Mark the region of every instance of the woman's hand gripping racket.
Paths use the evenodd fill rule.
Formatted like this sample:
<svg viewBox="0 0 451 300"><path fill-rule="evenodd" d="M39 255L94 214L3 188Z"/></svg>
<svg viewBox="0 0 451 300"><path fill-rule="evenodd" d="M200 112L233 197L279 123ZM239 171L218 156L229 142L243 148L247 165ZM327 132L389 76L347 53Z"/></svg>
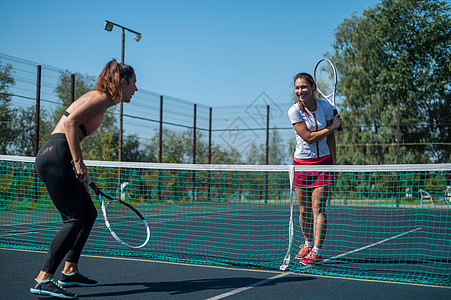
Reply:
<svg viewBox="0 0 451 300"><path fill-rule="evenodd" d="M100 200L101 208L106 226L109 230L112 236L120 243L128 247L136 249L142 248L149 242L150 236L150 229L147 222L140 212L136 210L133 206L123 201L117 199L107 194L97 187L93 181L89 177L88 182L89 186L92 188Z"/></svg>
<svg viewBox="0 0 451 300"><path fill-rule="evenodd" d="M338 112L335 106L335 96L337 81L337 72L335 67L331 60L327 59L328 58L324 58L319 61L315 67L314 72L314 77L317 87L318 92L333 106L334 115L336 115ZM342 131L342 126L338 127L338 131Z"/></svg>

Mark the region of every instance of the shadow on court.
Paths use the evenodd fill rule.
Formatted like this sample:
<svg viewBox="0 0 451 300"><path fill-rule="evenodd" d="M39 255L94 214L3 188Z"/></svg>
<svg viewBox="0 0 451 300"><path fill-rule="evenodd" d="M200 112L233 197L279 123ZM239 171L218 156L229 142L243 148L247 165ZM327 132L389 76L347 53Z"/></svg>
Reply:
<svg viewBox="0 0 451 300"><path fill-rule="evenodd" d="M176 295L187 295L204 291L221 290L234 290L251 285L261 280L260 278L254 277L235 277L231 278L218 278L210 279L188 280L177 281L149 282L118 283L112 284L102 284L102 287L115 287L128 290L118 293L104 293L83 295L83 297L113 297L133 295L137 296L149 293L158 293ZM271 281L265 284L265 286L274 286L281 283L295 282L299 283L306 280L315 280L315 278L303 277L305 278L294 277L289 278L282 278L276 281Z"/></svg>

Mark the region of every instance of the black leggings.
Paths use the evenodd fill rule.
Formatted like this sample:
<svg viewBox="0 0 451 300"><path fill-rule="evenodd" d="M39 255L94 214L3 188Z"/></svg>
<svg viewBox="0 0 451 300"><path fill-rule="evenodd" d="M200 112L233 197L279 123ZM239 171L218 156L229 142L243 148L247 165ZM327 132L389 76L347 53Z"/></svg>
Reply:
<svg viewBox="0 0 451 300"><path fill-rule="evenodd" d="M97 216L97 211L88 192L77 178L72 165L72 157L66 139L65 134L53 134L40 150L36 156L35 167L39 176L45 183L51 199L54 204L62 216L63 225L57 233L52 241L44 264L41 270L49 273L53 275L65 256L67 262L78 263L83 248L88 238Z"/></svg>

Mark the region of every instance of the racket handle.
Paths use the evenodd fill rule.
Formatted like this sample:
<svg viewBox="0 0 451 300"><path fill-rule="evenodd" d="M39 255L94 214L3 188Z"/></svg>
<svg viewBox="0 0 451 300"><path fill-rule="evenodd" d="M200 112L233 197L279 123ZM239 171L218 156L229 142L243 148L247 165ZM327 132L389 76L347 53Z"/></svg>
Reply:
<svg viewBox="0 0 451 300"><path fill-rule="evenodd" d="M334 116L338 114L338 112L336 108L333 109ZM340 133L343 129L341 125L338 129L339 132L340 130Z"/></svg>
<svg viewBox="0 0 451 300"><path fill-rule="evenodd" d="M87 184L88 182L88 184L94 191L98 196L99 193L99 189L88 175Z"/></svg>

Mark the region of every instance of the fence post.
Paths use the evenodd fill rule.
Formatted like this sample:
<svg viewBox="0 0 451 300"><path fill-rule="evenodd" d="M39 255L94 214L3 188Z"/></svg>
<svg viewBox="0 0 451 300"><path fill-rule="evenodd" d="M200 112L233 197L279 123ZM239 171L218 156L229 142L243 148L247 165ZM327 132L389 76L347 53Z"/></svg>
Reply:
<svg viewBox="0 0 451 300"><path fill-rule="evenodd" d="M209 110L209 131L208 158L208 164L211 164L211 160L212 140L212 107L210 107ZM208 199L206 200L211 200L211 183L210 185L211 179L211 171L208 171Z"/></svg>
<svg viewBox="0 0 451 300"><path fill-rule="evenodd" d="M75 88L75 74L71 74L71 85L70 89L71 105L75 100L75 96L74 92Z"/></svg>
<svg viewBox="0 0 451 300"><path fill-rule="evenodd" d="M160 111L159 130L159 143L158 162L162 164L162 153L163 133L163 95L160 95ZM158 191L157 189L158 195L158 200L160 201L162 200L161 193L161 192L162 170L159 170L158 173Z"/></svg>
<svg viewBox="0 0 451 300"><path fill-rule="evenodd" d="M194 108L193 127L193 164L196 164L196 137L197 109L197 104L194 104ZM193 171L191 175L192 177L192 187L193 199L194 201L197 200L196 177L196 175L194 171Z"/></svg>
<svg viewBox="0 0 451 300"><path fill-rule="evenodd" d="M398 97L397 102L397 110L396 117L397 121L396 134L396 163L399 164L400 162L400 100ZM395 190L396 200L396 207L399 208L399 199L400 195L399 180L399 172L396 172L396 180L395 184L396 186Z"/></svg>
<svg viewBox="0 0 451 300"><path fill-rule="evenodd" d="M270 107L268 104L266 108L266 112L267 110L266 119L266 155L265 164L268 165L269 163L269 127L270 111Z"/></svg>
<svg viewBox="0 0 451 300"><path fill-rule="evenodd" d="M36 107L35 120L35 124L34 147L34 156L36 156L39 150L39 141L40 135L39 137L40 125L40 104L41 84L41 73L42 69L40 64L37 67L37 75L36 96Z"/></svg>
<svg viewBox="0 0 451 300"><path fill-rule="evenodd" d="M194 104L194 112L193 129L193 164L196 164L196 130L197 112L197 104Z"/></svg>
<svg viewBox="0 0 451 300"><path fill-rule="evenodd" d="M270 111L270 107L271 106L267 105L266 110L267 114L266 115L266 153L265 164L268 165L269 163L269 129ZM266 204L268 201L268 197L269 181L268 176L269 178L269 173L267 172L265 172L265 179L264 196L264 200Z"/></svg>
<svg viewBox="0 0 451 300"><path fill-rule="evenodd" d="M35 132L33 144L34 150L34 156L36 157L39 150L39 142L40 134L39 136L40 126L40 105L41 83L41 76L42 70L41 65L37 65L37 73L36 96L36 102L35 125ZM39 198L38 179L36 172L34 172L33 189L33 201L37 202Z"/></svg>
<svg viewBox="0 0 451 300"><path fill-rule="evenodd" d="M122 161L123 141L123 120L124 106L122 100L120 103L119 128L119 146L118 157L118 161ZM126 29L122 28L122 34L121 55L121 63L125 65L125 30ZM120 173L120 168L119 170L119 175Z"/></svg>
<svg viewBox="0 0 451 300"><path fill-rule="evenodd" d="M161 163L162 163L162 151L163 133L163 95L160 95L160 111L159 130L159 145L158 162Z"/></svg>
<svg viewBox="0 0 451 300"><path fill-rule="evenodd" d="M400 101L398 97L397 102L397 112L396 117L397 121L396 134L396 163L399 164L400 162Z"/></svg>
<svg viewBox="0 0 451 300"><path fill-rule="evenodd" d="M211 164L211 158L212 152L211 154L212 146L212 107L210 107L209 110L209 136L208 153L208 164Z"/></svg>

